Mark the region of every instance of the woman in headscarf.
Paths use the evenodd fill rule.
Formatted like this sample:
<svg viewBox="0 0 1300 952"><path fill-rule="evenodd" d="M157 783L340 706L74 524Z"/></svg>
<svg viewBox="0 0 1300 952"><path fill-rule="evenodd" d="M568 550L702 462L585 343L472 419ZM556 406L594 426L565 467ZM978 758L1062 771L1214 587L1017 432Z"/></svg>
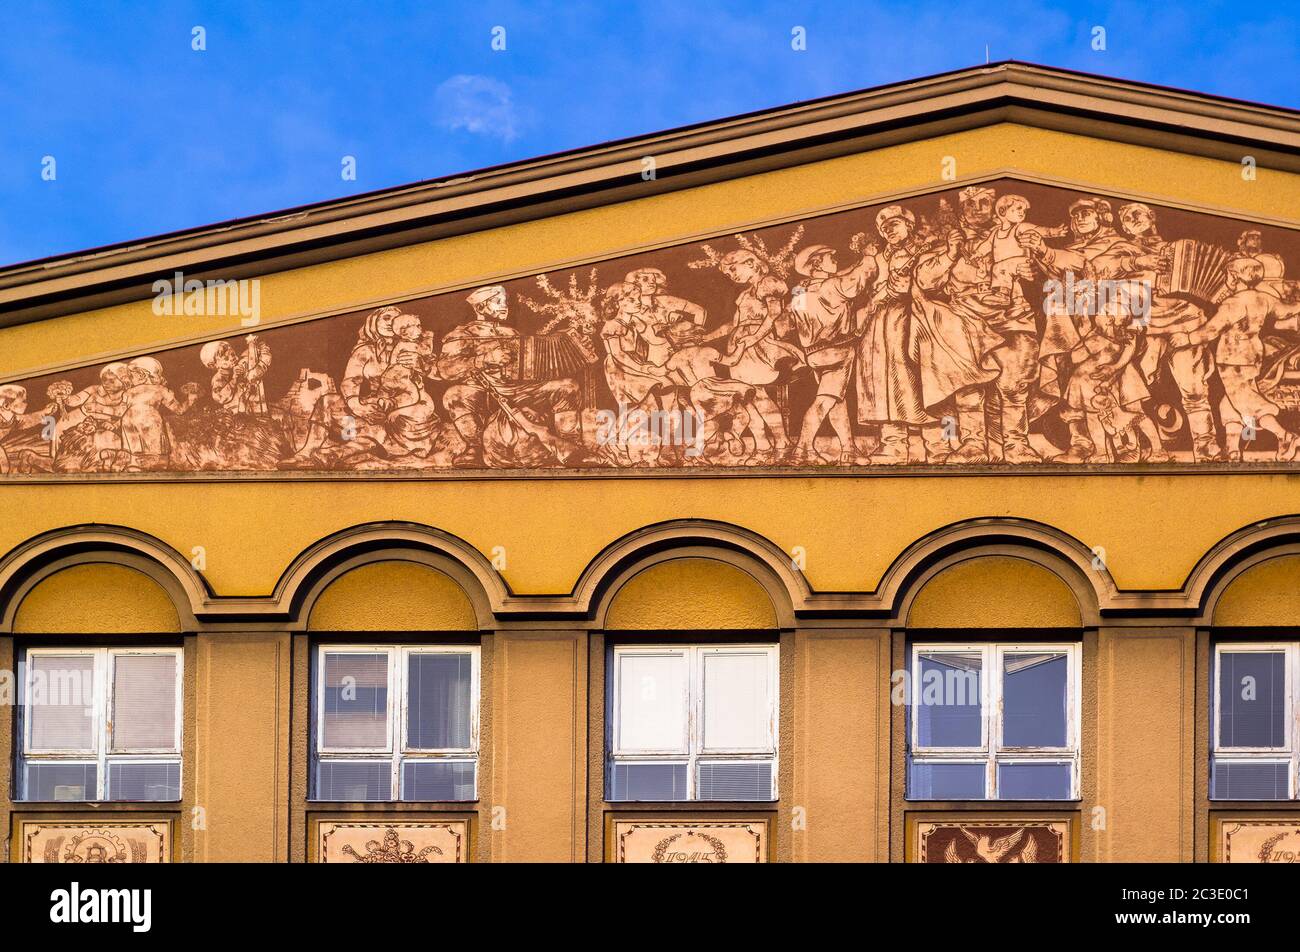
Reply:
<svg viewBox="0 0 1300 952"><path fill-rule="evenodd" d="M349 411L355 420L357 433L369 436L382 443L386 432L383 425L387 415L380 398L379 380L391 364L392 354L397 341L393 328L394 319L402 313L398 307L388 306L375 310L366 316L351 354L341 383L340 390Z"/></svg>

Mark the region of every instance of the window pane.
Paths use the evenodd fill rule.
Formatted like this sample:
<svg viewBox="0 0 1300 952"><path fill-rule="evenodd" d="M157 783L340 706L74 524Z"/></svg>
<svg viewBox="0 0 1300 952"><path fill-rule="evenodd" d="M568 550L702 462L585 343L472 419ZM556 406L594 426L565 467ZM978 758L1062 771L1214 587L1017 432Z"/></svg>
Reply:
<svg viewBox="0 0 1300 952"><path fill-rule="evenodd" d="M649 764L617 763L612 766L610 799L616 801L666 801L689 800L690 794L687 788L687 764Z"/></svg>
<svg viewBox="0 0 1300 952"><path fill-rule="evenodd" d="M472 656L468 653L429 653L413 652L408 657L408 714L407 745L414 749L468 749L471 745L470 737Z"/></svg>
<svg viewBox="0 0 1300 952"><path fill-rule="evenodd" d="M387 761L361 762L342 762L326 761L319 764L319 777L316 798L320 800L353 801L383 801L391 799L391 763Z"/></svg>
<svg viewBox="0 0 1300 952"><path fill-rule="evenodd" d="M37 801L70 801L93 800L97 798L97 767L93 764L29 763L26 770L26 799Z"/></svg>
<svg viewBox="0 0 1300 952"><path fill-rule="evenodd" d="M139 764L118 762L108 764L109 799L125 801L174 801L180 799L180 764Z"/></svg>
<svg viewBox="0 0 1300 952"><path fill-rule="evenodd" d="M772 801L772 765L769 761L725 764L703 763L698 764L699 800L744 801Z"/></svg>
<svg viewBox="0 0 1300 952"><path fill-rule="evenodd" d="M121 654L114 657L112 739L112 750L176 749L177 692L176 688L177 656L173 654L157 655L133 655Z"/></svg>
<svg viewBox="0 0 1300 952"><path fill-rule="evenodd" d="M916 800L972 799L985 800L985 764L918 763L913 761L909 769L908 798Z"/></svg>
<svg viewBox="0 0 1300 952"><path fill-rule="evenodd" d="M475 778L476 766L475 762L455 761L405 761L402 767L402 799L413 801L463 801L475 799Z"/></svg>
<svg viewBox="0 0 1300 952"><path fill-rule="evenodd" d="M1042 653L1038 654L1006 654L1003 663L1003 747L1065 747L1067 743L1067 690L1068 662L1065 654Z"/></svg>
<svg viewBox="0 0 1300 952"><path fill-rule="evenodd" d="M684 653L650 655L622 654L619 659L619 677L618 688L619 734L617 748L623 751L659 751L686 752L686 696L687 662Z"/></svg>
<svg viewBox="0 0 1300 952"><path fill-rule="evenodd" d="M1289 764L1284 763L1226 762L1216 759L1212 767L1211 799L1254 800L1283 800L1289 798L1288 783Z"/></svg>
<svg viewBox="0 0 1300 952"><path fill-rule="evenodd" d="M918 719L918 736L921 747L969 747L978 748L982 746L982 659L980 653L928 653L920 656L920 688L914 702L914 714Z"/></svg>
<svg viewBox="0 0 1300 952"><path fill-rule="evenodd" d="M324 742L325 748L360 748L387 749L388 698L387 694L388 656L380 653L325 653L323 712Z"/></svg>
<svg viewBox="0 0 1300 952"><path fill-rule="evenodd" d="M704 749L709 750L771 750L773 745L771 734L772 697L769 682L769 656L765 653L704 653L703 658L704 686Z"/></svg>
<svg viewBox="0 0 1300 952"><path fill-rule="evenodd" d="M1220 655L1219 724L1219 747L1285 748L1285 654L1281 652L1224 652Z"/></svg>
<svg viewBox="0 0 1300 952"><path fill-rule="evenodd" d="M1069 799L1071 795L1071 779L1072 769L1069 763L1044 763L999 764L997 768L997 799L1013 800L1048 800Z"/></svg>
<svg viewBox="0 0 1300 952"><path fill-rule="evenodd" d="M87 655L42 655L29 656L28 706L26 712L31 724L31 750L71 750L92 753L95 749L94 726L94 657Z"/></svg>

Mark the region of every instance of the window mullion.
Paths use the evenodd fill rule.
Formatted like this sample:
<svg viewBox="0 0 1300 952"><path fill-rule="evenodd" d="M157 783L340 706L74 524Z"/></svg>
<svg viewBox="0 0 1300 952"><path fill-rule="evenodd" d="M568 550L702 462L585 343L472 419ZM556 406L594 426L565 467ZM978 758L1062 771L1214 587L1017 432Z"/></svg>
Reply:
<svg viewBox="0 0 1300 952"><path fill-rule="evenodd" d="M698 797L698 764L700 753L703 748L703 719L704 691L703 658L699 646L692 646L687 649L688 663L687 692L688 739L687 788L688 794L687 799L695 801Z"/></svg>
<svg viewBox="0 0 1300 952"><path fill-rule="evenodd" d="M986 748L989 766L986 772L986 795L988 799L997 799L997 759L1002 737L1002 723L1001 712L1002 702L1001 669L1002 645L984 645L983 652L984 677L982 694L987 695L986 706Z"/></svg>
<svg viewBox="0 0 1300 952"><path fill-rule="evenodd" d="M107 648L96 649L93 708L96 720L94 734L97 747L97 800L102 802L107 799L108 789L108 767L107 763L111 729L110 722L113 700L111 677L112 656Z"/></svg>
<svg viewBox="0 0 1300 952"><path fill-rule="evenodd" d="M401 800L403 793L401 786L401 761L407 742L405 727L407 714L406 695L406 679L408 659L406 648L394 646L386 649L389 660L389 684L388 713L390 748L390 800Z"/></svg>

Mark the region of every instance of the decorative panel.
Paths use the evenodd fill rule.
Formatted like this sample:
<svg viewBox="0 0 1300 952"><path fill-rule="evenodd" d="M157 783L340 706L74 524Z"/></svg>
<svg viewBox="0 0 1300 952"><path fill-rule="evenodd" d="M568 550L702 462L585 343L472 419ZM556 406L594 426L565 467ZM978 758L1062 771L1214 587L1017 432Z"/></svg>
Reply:
<svg viewBox="0 0 1300 952"><path fill-rule="evenodd" d="M616 819L611 821L611 860L617 863L642 863L673 864L766 863L769 850L767 821L677 820L630 820Z"/></svg>
<svg viewBox="0 0 1300 952"><path fill-rule="evenodd" d="M1270 817L1244 817L1222 816L1214 818L1213 827L1215 861L1225 863L1300 863L1300 814L1294 814L1289 817L1282 815Z"/></svg>
<svg viewBox="0 0 1300 952"><path fill-rule="evenodd" d="M149 354L123 353L98 364L62 367L52 352L48 374L0 382L0 473L16 474L226 473L421 473L559 468L601 471L694 468L931 466L1257 462L1290 462L1300 448L1299 237L1295 230L1036 183L1002 180L861 206L491 283L259 329L255 290L240 283L158 282L159 335L191 341ZM247 335L205 339L204 314L246 313Z"/></svg>
<svg viewBox="0 0 1300 952"><path fill-rule="evenodd" d="M909 861L922 863L1063 863L1072 861L1073 819L1059 817L995 816L968 814L963 816L909 817Z"/></svg>
<svg viewBox="0 0 1300 952"><path fill-rule="evenodd" d="M424 821L319 820L316 824L317 861L328 863L398 864L427 863L468 863L468 820Z"/></svg>
<svg viewBox="0 0 1300 952"><path fill-rule="evenodd" d="M163 819L113 820L94 818L80 821L69 819L33 820L27 819L18 821L18 862L33 863L110 864L171 862L173 845L172 821Z"/></svg>

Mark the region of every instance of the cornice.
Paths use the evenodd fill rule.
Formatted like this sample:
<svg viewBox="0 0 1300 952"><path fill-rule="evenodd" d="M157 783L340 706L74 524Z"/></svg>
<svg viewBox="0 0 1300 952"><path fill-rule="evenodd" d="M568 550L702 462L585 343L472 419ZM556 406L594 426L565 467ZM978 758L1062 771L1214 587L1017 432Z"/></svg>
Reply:
<svg viewBox="0 0 1300 952"><path fill-rule="evenodd" d="M1057 528L1030 520L1003 517L963 520L932 532L901 551L873 591L815 591L779 546L749 529L712 520L680 519L642 527L612 542L591 561L568 594L516 594L483 554L458 537L432 527L408 522L382 522L354 526L312 544L288 566L271 593L261 596L218 596L190 563L170 546L136 529L106 525L69 526L33 537L0 558L0 636L12 633L19 605L28 592L51 574L83 562L114 562L143 571L164 587L175 604L183 631L224 632L273 630L306 631L315 599L339 575L369 562L395 559L422 562L453 577L474 605L479 630L601 631L609 602L627 580L656 561L692 557L724 561L750 574L771 596L780 629L836 630L845 627L905 627L913 599L931 578L960 561L999 556L1031 561L1058 576L1074 594L1083 627L1174 628L1185 630L1211 626L1218 599L1236 577L1264 560L1300 553L1300 516L1287 514L1241 527L1208 550L1177 589L1122 591L1088 546Z"/></svg>

